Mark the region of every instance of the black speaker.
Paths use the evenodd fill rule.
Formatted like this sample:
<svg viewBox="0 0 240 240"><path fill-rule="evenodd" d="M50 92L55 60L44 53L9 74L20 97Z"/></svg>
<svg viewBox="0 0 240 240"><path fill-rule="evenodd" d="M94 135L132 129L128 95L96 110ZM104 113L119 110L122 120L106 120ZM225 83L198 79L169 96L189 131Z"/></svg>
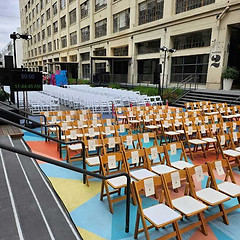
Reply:
<svg viewBox="0 0 240 240"><path fill-rule="evenodd" d="M9 56L5 55L4 58L5 64L5 68L8 69L13 69L13 56Z"/></svg>

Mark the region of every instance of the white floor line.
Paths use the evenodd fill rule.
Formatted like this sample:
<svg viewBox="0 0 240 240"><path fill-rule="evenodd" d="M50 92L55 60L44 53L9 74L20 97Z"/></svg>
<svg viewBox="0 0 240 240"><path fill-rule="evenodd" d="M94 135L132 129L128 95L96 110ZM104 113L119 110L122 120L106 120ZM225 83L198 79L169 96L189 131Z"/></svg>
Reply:
<svg viewBox="0 0 240 240"><path fill-rule="evenodd" d="M76 239L81 240L81 237L80 239L78 233L76 233L76 229L73 227L72 223L69 219L62 207L57 198L55 194L49 185L39 168L39 166L34 159L31 158L31 159L36 167L45 184L49 190L53 197L55 201L62 213L71 229L76 238ZM28 149L23 140L21 138L21 141L26 150L27 152L28 150Z"/></svg>
<svg viewBox="0 0 240 240"><path fill-rule="evenodd" d="M11 186L8 178L8 174L7 173L5 164L3 158L2 151L0 148L0 156L2 163L5 177L7 186L8 188L9 195L13 212L15 219L17 229L19 237L20 240L24 240L23 234L20 223L16 207L12 192Z"/></svg>
<svg viewBox="0 0 240 240"><path fill-rule="evenodd" d="M55 240L55 238L48 223L46 218L44 214L40 204L36 195L33 189L26 173L23 167L19 157L17 153L16 154L17 158L22 170L27 182L30 189L36 202L40 212L42 216L45 223L47 229L49 233L51 239L54 240ZM10 136L8 136L11 143L14 148L14 145Z"/></svg>

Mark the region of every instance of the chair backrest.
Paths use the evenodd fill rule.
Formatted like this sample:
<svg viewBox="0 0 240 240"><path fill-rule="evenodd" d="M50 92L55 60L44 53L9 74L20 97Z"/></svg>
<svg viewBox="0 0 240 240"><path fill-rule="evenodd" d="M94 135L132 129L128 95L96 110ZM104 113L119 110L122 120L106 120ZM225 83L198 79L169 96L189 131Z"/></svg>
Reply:
<svg viewBox="0 0 240 240"><path fill-rule="evenodd" d="M138 136L136 135L130 135L132 134L129 135L121 136L122 146L124 151L126 151L130 149L137 149L138 144L139 146Z"/></svg>
<svg viewBox="0 0 240 240"><path fill-rule="evenodd" d="M104 176L117 173L120 172L127 172L126 169L124 158L122 152L113 152L115 153L105 154L101 156L100 155L100 159L101 169Z"/></svg>
<svg viewBox="0 0 240 240"><path fill-rule="evenodd" d="M166 161L169 161L168 160L165 155L165 151L163 146L154 146L152 147L143 149L145 150L146 160L147 158L147 163L149 167L149 168L154 165L161 164L169 163Z"/></svg>
<svg viewBox="0 0 240 240"><path fill-rule="evenodd" d="M108 137L102 138L103 142L103 150L104 154L107 154L110 149L111 152L122 151L122 143L121 138L117 136L112 136L114 137Z"/></svg>
<svg viewBox="0 0 240 240"><path fill-rule="evenodd" d="M185 150L183 143L181 141L179 142L169 143L165 145L164 144L165 155L168 159L167 163L171 165L171 159L172 159L176 160L176 159L175 156L178 158L179 157L177 160L182 160L182 159L186 162L188 162L187 156ZM181 153L179 156L179 151L178 151L179 149Z"/></svg>
<svg viewBox="0 0 240 240"><path fill-rule="evenodd" d="M159 145L157 140L156 133L154 132L147 132L145 133L139 133L138 135L139 147L142 148L146 147L145 145L159 146L157 145Z"/></svg>

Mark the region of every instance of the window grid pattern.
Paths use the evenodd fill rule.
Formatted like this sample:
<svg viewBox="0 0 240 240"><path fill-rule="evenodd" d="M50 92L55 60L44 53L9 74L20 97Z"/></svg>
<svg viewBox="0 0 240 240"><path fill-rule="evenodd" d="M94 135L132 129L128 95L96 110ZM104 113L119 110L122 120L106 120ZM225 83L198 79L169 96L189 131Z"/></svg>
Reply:
<svg viewBox="0 0 240 240"><path fill-rule="evenodd" d="M107 0L95 0L95 11L97 11L105 7L106 5L107 7Z"/></svg>
<svg viewBox="0 0 240 240"><path fill-rule="evenodd" d="M55 16L57 13L57 2L55 2L52 7L53 7L53 15Z"/></svg>
<svg viewBox="0 0 240 240"><path fill-rule="evenodd" d="M140 25L154 21L158 20L162 18L163 18L163 14L164 0L148 0L139 4L139 25Z"/></svg>
<svg viewBox="0 0 240 240"><path fill-rule="evenodd" d="M82 64L82 77L85 78L90 78L90 64Z"/></svg>
<svg viewBox="0 0 240 240"><path fill-rule="evenodd" d="M180 82L184 80L187 77L191 75L197 79L195 80L199 83L206 83L207 75L208 68L209 56L208 54L204 54L200 55L185 56L179 57L172 57L171 78L171 82Z"/></svg>
<svg viewBox="0 0 240 240"><path fill-rule="evenodd" d="M138 54L145 54L152 53L156 53L160 51L160 39L158 39L156 40L148 41L139 43L137 44L138 50Z"/></svg>
<svg viewBox="0 0 240 240"><path fill-rule="evenodd" d="M176 0L176 14L187 11L197 8L214 3L215 3L215 0Z"/></svg>
<svg viewBox="0 0 240 240"><path fill-rule="evenodd" d="M177 50L202 47L210 46L211 36L211 29L207 29L209 30L206 30L190 33L179 35L174 37L173 40L174 44L174 48Z"/></svg>
<svg viewBox="0 0 240 240"><path fill-rule="evenodd" d="M67 28L66 27L66 16L64 16L60 19L61 25L61 29Z"/></svg>
<svg viewBox="0 0 240 240"><path fill-rule="evenodd" d="M70 45L73 45L77 44L77 31L70 33Z"/></svg>
<svg viewBox="0 0 240 240"><path fill-rule="evenodd" d="M89 14L89 0L88 0L80 5L81 11L81 19L82 19L88 16Z"/></svg>
<svg viewBox="0 0 240 240"><path fill-rule="evenodd" d="M96 23L95 24L95 38L102 37L100 36L105 36L107 33L107 19L104 19Z"/></svg>
<svg viewBox="0 0 240 240"><path fill-rule="evenodd" d="M53 32L56 33L58 32L58 22L57 21L53 23Z"/></svg>
<svg viewBox="0 0 240 240"><path fill-rule="evenodd" d="M129 28L130 20L130 9L127 9L123 11L114 15L113 18L113 31L114 33L117 32L124 30Z"/></svg>
<svg viewBox="0 0 240 240"><path fill-rule="evenodd" d="M76 9L72 10L69 14L70 21L70 25L74 24L75 22L76 24Z"/></svg>
<svg viewBox="0 0 240 240"><path fill-rule="evenodd" d="M86 61L90 60L90 54L91 53L88 52L80 54L81 58L82 61Z"/></svg>
<svg viewBox="0 0 240 240"><path fill-rule="evenodd" d="M66 0L60 0L60 10L64 9L66 6Z"/></svg>
<svg viewBox="0 0 240 240"><path fill-rule="evenodd" d="M81 41L84 42L90 40L90 26L88 26L86 27L81 29Z"/></svg>
<svg viewBox="0 0 240 240"><path fill-rule="evenodd" d="M116 56L128 56L128 46L125 46L123 47L114 48L113 50L113 55Z"/></svg>
<svg viewBox="0 0 240 240"><path fill-rule="evenodd" d="M62 48L68 47L67 46L67 36L63 36L62 38L61 36L61 42Z"/></svg>

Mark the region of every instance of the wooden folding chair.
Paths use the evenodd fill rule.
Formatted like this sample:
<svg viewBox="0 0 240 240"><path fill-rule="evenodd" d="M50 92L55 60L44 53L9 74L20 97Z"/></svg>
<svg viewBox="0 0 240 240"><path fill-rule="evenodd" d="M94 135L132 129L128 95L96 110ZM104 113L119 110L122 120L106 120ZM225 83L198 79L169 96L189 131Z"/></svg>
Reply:
<svg viewBox="0 0 240 240"><path fill-rule="evenodd" d="M116 136L129 135L131 135L132 134L130 125L128 124L121 124L113 126L115 127L115 132Z"/></svg>
<svg viewBox="0 0 240 240"><path fill-rule="evenodd" d="M90 139L97 138L101 138L101 135L98 127L93 127L91 128L85 128L83 129L84 139L87 139L85 140Z"/></svg>
<svg viewBox="0 0 240 240"><path fill-rule="evenodd" d="M146 148L144 149L149 170L150 169L155 173L159 175L175 171L176 169L170 166L170 165L168 162L168 158L166 158L165 153L164 147L162 146L152 146L154 147Z"/></svg>
<svg viewBox="0 0 240 240"><path fill-rule="evenodd" d="M133 150L125 151L123 152L127 169L129 176L138 181L139 180L150 177L156 176L156 174L151 171L147 162L145 153L144 149L131 149Z"/></svg>
<svg viewBox="0 0 240 240"><path fill-rule="evenodd" d="M123 148L122 145L121 137L117 136L118 137L114 136L109 137L103 138L102 137L103 145L103 153L106 154L110 152L115 152L122 151Z"/></svg>
<svg viewBox="0 0 240 240"><path fill-rule="evenodd" d="M222 217L225 224L229 224L226 211L224 206L223 203L231 199L230 198L230 197L220 192L215 189L210 187L209 185L211 182L211 177L208 170L208 166L206 164L202 164L204 165L195 166L191 168L186 168L187 175L190 189L190 195L196 199L198 199L202 201L207 205L211 207L218 206L220 211L206 218L207 222L219 217ZM206 183L206 187L203 187L202 181L207 179Z"/></svg>
<svg viewBox="0 0 240 240"><path fill-rule="evenodd" d="M168 165L177 169L184 169L189 167L193 167L194 165L188 162L187 156L182 142L177 142L173 143L169 143L166 145L164 145L165 155L168 159L167 163ZM180 151L182 153L179 155ZM179 156L179 158L175 159ZM172 159L175 158L174 160Z"/></svg>
<svg viewBox="0 0 240 240"><path fill-rule="evenodd" d="M217 160L219 156L219 152L221 154L222 158L224 158L226 159L231 163L232 167L237 166L239 166L238 167L240 171L240 151L236 151L234 148L234 145L232 145L232 142L229 134L225 134L221 135L218 135L217 137L218 145L218 149Z"/></svg>
<svg viewBox="0 0 240 240"><path fill-rule="evenodd" d="M222 160L206 163L208 164L209 172L212 178L211 179L213 187L217 190L227 195L232 198L237 198L238 203L233 206L226 209L226 213L228 213L240 208L240 185L236 184L236 181L234 177L233 172L229 163L226 159L222 159ZM217 177L217 179L221 178L221 182L217 184L216 179ZM230 177L230 182L229 180Z"/></svg>
<svg viewBox="0 0 240 240"><path fill-rule="evenodd" d="M134 238L137 239L139 233L144 232L146 240L150 240L149 229L154 228L156 229L163 228L169 224L172 224L173 231L157 239L169 239L175 237L179 240L182 239L179 228L178 224L178 220L182 219L182 216L169 207L167 201L166 204L162 203L164 198L165 193L164 190L159 198L158 196L158 203L147 208L143 208L143 203L144 197L142 200L141 196L147 197L149 196L156 195L157 188L162 188L163 184L160 176L146 179L137 182L133 182L133 186L137 201L137 214L135 228ZM142 229L139 229L140 218L141 219L143 227ZM146 226L148 221L151 225Z"/></svg>
<svg viewBox="0 0 240 240"><path fill-rule="evenodd" d="M206 142L200 139L198 135L198 131L197 126L191 125L193 126L184 126L184 130L186 138L186 142L189 150L190 155L192 160L194 160L194 159L193 155L199 151L201 151L202 152L204 157L206 158L205 147L203 146L207 143ZM191 146L193 146L193 150L192 151ZM199 149L199 147L200 145L201 149Z"/></svg>
<svg viewBox="0 0 240 240"><path fill-rule="evenodd" d="M121 189L126 187L127 185L127 178L124 176L120 176L118 177L106 180L102 180L102 185L101 189L100 200L103 201L103 196L107 196L110 211L113 215L113 203L120 201L126 198L126 196L120 196L121 192ZM103 175L106 176L122 172L126 172L126 168L124 158L122 152L114 152L116 153L107 154L100 156L101 170ZM117 193L120 197L112 199L110 195ZM115 190L111 191L109 190L109 186ZM104 190L105 188L105 192L104 194Z"/></svg>
<svg viewBox="0 0 240 240"><path fill-rule="evenodd" d="M121 136L122 145L123 149L123 151L127 151L133 149L137 149L137 148L139 145L139 140L137 135L130 135L132 134L128 135Z"/></svg>
<svg viewBox="0 0 240 240"><path fill-rule="evenodd" d="M162 129L165 141L166 144L168 142L179 141L180 133L176 131L175 127L172 121L170 120L166 120L165 118L165 120L161 122Z"/></svg>
<svg viewBox="0 0 240 240"><path fill-rule="evenodd" d="M159 145L158 142L156 135L156 133L154 132L148 132L144 133L139 133L138 136L138 140L139 146L138 144L137 148L142 148L146 147L143 145L146 144L149 146L151 144L153 146L157 146Z"/></svg>
<svg viewBox="0 0 240 240"><path fill-rule="evenodd" d="M167 196L167 199L171 208L179 211L182 215L186 217L186 222L193 216L197 215L199 221L194 221L190 220L188 225L180 230L181 234L189 231L199 226L200 226L202 231L204 235L208 235L206 223L203 212L209 207L202 202L189 195L189 185L187 182L186 170L180 170L171 173L163 174L162 177L163 184L163 188ZM180 196L179 192L182 192L182 195ZM180 189L183 191L175 191ZM173 189L174 191L169 192ZM184 190L185 187L185 192Z"/></svg>

